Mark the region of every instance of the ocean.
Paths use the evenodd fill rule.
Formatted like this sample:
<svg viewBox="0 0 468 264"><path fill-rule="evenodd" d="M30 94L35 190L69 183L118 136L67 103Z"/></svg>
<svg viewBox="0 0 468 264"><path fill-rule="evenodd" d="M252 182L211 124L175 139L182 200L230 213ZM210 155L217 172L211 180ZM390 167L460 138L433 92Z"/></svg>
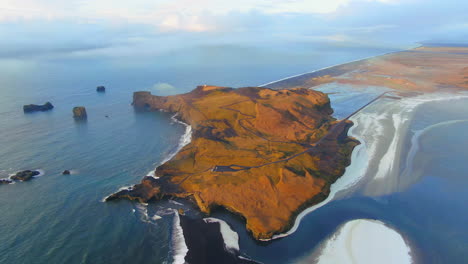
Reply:
<svg viewBox="0 0 468 264"><path fill-rule="evenodd" d="M0 186L0 263L172 263L179 260L184 248L175 222L173 209L182 208L190 212L195 210L179 201L166 201L147 205L124 201L104 203L103 198L123 187L135 184L178 149L186 128L173 120L169 114L161 112L150 113L136 112L131 105L133 91L145 90L163 95L187 92L201 84L237 87L258 85L300 73L392 51L384 49L356 49L340 47L304 47L300 49L276 48L267 49L244 46L221 45L189 48L147 57L121 58L117 55L96 58L65 56L18 57L0 59L0 178L4 178L20 170L39 169L45 174L30 181ZM366 146L387 146L376 150L368 149L353 159L353 164L364 164L375 155L384 155L390 150L401 159L400 167L393 169L392 175L407 175L411 164L414 176L400 185L388 180L392 188L379 189L371 175L359 175L350 168L345 176L350 179L330 202L303 217L295 232L286 237L265 243L259 243L251 239L240 219L222 211L216 212L213 217L225 220L238 235L241 252L252 259L265 263L285 263L298 262L317 251L343 223L355 219L376 219L390 225L406 238L415 257L427 263L458 263L467 258L468 235L463 225L468 219L464 209L468 196L463 190L468 180L463 176L466 171L467 141L464 136L468 130L466 121L468 100L463 98L453 101L428 99L426 103L414 107L411 116L404 116L404 129L396 130L398 115L404 115L396 105L393 112L377 104L369 107L355 118L354 136L364 139ZM359 92L348 90L331 98L336 116L344 115L364 101ZM396 131L398 147L394 148L384 139L366 138L372 118L380 115L381 131ZM55 107L52 111L24 114L21 107L25 104L42 104L49 100ZM72 117L73 106L86 106L88 114L88 121L77 122ZM366 99L381 91L382 87L366 87ZM95 93L97 85L105 85L107 90L105 94ZM418 148L411 151L412 142L418 142ZM71 170L72 175L62 175L62 170ZM388 118L394 121L393 125L385 123Z"/></svg>

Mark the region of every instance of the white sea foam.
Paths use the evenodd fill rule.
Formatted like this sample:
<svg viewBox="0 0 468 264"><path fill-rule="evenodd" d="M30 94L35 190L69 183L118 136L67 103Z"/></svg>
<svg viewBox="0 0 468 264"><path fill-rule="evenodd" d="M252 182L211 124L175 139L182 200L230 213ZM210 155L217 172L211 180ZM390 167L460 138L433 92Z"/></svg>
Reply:
<svg viewBox="0 0 468 264"><path fill-rule="evenodd" d="M222 235L224 243L224 246L226 250L232 253L235 253L239 251L239 237L237 233L231 229L229 225L226 222L219 219L213 218L204 218L203 220L207 223L219 223L220 227L220 231Z"/></svg>
<svg viewBox="0 0 468 264"><path fill-rule="evenodd" d="M156 176L155 171L156 170L150 170L152 171L148 172L146 176L151 177L157 179L158 179L160 178Z"/></svg>
<svg viewBox="0 0 468 264"><path fill-rule="evenodd" d="M133 189L133 186L123 186L125 187L120 187L117 191L116 193L124 190L129 190L129 191ZM106 202L106 199L112 195L113 194L109 195L105 197L100 201L102 202Z"/></svg>
<svg viewBox="0 0 468 264"><path fill-rule="evenodd" d="M156 214L162 216L170 215L174 214L174 209L170 208L162 207L161 209L157 210Z"/></svg>
<svg viewBox="0 0 468 264"><path fill-rule="evenodd" d="M350 264L357 263L361 264L372 263L379 263L384 264L389 263L409 264L413 263L411 255L411 249L401 234L379 221L364 219L359 219L347 222L343 225L328 239L312 255L298 261L298 263L308 263L315 262L319 264L327 264L331 263Z"/></svg>
<svg viewBox="0 0 468 264"><path fill-rule="evenodd" d="M135 206L136 210L132 208L132 212L138 212L139 217L140 215L140 220L143 222L151 224L156 224L156 221L162 218L162 217L157 214L150 216L148 210L148 203L137 203Z"/></svg>
<svg viewBox="0 0 468 264"><path fill-rule="evenodd" d="M151 220L155 221L161 219L162 219L162 217L156 214L154 214L151 218Z"/></svg>
<svg viewBox="0 0 468 264"><path fill-rule="evenodd" d="M33 177L40 177L45 175L45 171L41 169L35 169L37 170L33 170L39 172L39 174Z"/></svg>
<svg viewBox="0 0 468 264"><path fill-rule="evenodd" d="M183 206L183 204L171 199L170 198L169 203L171 203L177 205Z"/></svg>
<svg viewBox="0 0 468 264"><path fill-rule="evenodd" d="M188 252L188 248L186 244L183 232L183 230L180 224L180 218L178 213L177 210L173 210L174 214L173 229L172 234L173 260L173 264L182 264L186 263L185 261L185 257Z"/></svg>
<svg viewBox="0 0 468 264"><path fill-rule="evenodd" d="M41 169L36 169L31 171L35 171L39 172L39 174L35 176L33 176L33 178L40 177L45 175L45 171ZM7 179L12 179L10 178L20 172L22 171L17 171L14 173L9 174Z"/></svg>
<svg viewBox="0 0 468 264"><path fill-rule="evenodd" d="M180 139L179 142L178 146L163 159L157 166L157 167L165 163L173 158L180 150L191 142L192 134L192 127L189 125L177 119L178 114L176 112L171 118L171 119L174 123L178 123L183 125L186 127L185 132ZM148 177L149 176L153 177L157 179L160 178L155 175L157 169L148 174Z"/></svg>

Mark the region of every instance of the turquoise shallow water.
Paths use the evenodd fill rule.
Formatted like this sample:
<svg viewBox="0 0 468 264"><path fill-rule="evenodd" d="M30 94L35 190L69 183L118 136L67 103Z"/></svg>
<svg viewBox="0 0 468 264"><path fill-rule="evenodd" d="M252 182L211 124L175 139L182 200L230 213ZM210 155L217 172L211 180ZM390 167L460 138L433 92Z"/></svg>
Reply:
<svg viewBox="0 0 468 264"><path fill-rule="evenodd" d="M93 59L25 58L0 60L0 179L21 169L43 169L46 175L26 182L0 186L0 263L171 263L173 249L171 241L172 217L163 209L170 204L149 205L150 217L155 213L164 217L156 221L147 219L145 208L129 202L107 203L101 202L104 197L122 187L136 183L177 147L185 128L179 124L171 124L170 116L164 113L135 113L130 104L133 91L151 89L155 83L168 83L176 88L168 90L152 90L161 94L185 92L203 83L231 86L257 85L293 74L382 53L388 50L359 50L331 49L314 53L313 49L297 54L282 50L262 51L230 47L200 48L148 58L105 58ZM24 115L21 105L32 103L41 104L50 100L55 106L54 111ZM78 105L86 106L89 118L87 122L74 122L70 109ZM106 94L97 94L94 88L98 85L106 85ZM64 169L72 169L73 175L60 175Z"/></svg>

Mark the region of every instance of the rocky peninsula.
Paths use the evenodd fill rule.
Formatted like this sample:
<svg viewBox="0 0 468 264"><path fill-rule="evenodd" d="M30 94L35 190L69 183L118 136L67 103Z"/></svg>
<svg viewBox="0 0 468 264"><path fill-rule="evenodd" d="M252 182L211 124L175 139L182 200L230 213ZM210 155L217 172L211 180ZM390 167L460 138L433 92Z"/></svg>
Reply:
<svg viewBox="0 0 468 264"><path fill-rule="evenodd" d="M205 85L185 94L170 96L156 96L148 92L136 92L132 101L135 108L150 111L162 110L177 114L177 118L186 123L192 127L192 141L170 160L155 169L155 177L145 177L142 182L128 189L120 191L108 197L107 201L122 198L144 202L171 197L186 198L196 204L201 211L208 214L217 207L223 207L245 219L247 228L256 239L270 239L273 235L286 231L292 224L297 214L306 207L323 201L329 193L331 185L342 175L349 164L352 150L360 142L347 136L347 131L353 122L347 120L337 121L331 116L333 112L327 95L317 91L300 88L285 90L274 90L266 88L250 87L236 89Z"/></svg>

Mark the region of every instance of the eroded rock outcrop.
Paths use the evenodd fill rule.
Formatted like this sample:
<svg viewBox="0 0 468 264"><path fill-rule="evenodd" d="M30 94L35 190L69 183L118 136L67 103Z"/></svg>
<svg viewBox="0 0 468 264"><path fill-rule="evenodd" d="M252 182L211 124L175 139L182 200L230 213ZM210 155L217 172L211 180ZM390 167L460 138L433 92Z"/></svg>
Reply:
<svg viewBox="0 0 468 264"><path fill-rule="evenodd" d="M33 104L25 105L23 107L23 111L26 113L28 113L40 111L48 111L53 109L55 107L49 102L47 102L43 105L37 105Z"/></svg>
<svg viewBox="0 0 468 264"><path fill-rule="evenodd" d="M87 119L87 113L85 107L80 106L78 107L74 107L73 110L73 117L78 120L82 120Z"/></svg>
<svg viewBox="0 0 468 264"><path fill-rule="evenodd" d="M245 219L247 228L256 239L267 239L288 229L298 213L306 207L324 200L328 196L331 186L344 172L346 167L350 162L350 155L353 149L359 142L347 136L347 131L353 122L345 120L339 122L333 118L329 99L326 94L317 91L301 88L286 90L274 90L258 87L234 88L211 86L200 86L189 93L172 96L155 96L148 92L135 92L133 104L135 108L154 111L162 110L178 114L178 118L192 127L192 141L170 160L157 168L155 174L157 178L145 177L140 184L111 195L107 200L122 198L144 202L170 197L186 198L196 204L201 211L208 214L217 207L221 206Z"/></svg>
<svg viewBox="0 0 468 264"><path fill-rule="evenodd" d="M30 180L35 176L39 175L40 173L39 171L31 170L27 170L19 172L9 178L12 180L26 181Z"/></svg>

